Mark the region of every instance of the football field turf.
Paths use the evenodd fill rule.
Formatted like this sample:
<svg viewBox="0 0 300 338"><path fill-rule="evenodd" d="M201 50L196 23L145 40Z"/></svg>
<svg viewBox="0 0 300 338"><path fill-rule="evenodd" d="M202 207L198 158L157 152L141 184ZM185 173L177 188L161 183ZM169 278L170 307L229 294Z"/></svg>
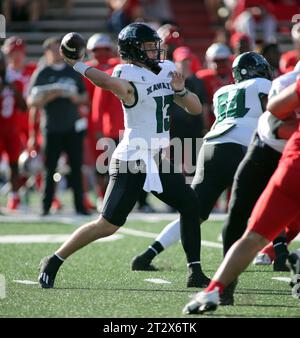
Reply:
<svg viewBox="0 0 300 338"><path fill-rule="evenodd" d="M45 290L30 282L36 282L38 274L37 268L41 258L58 248L59 243L51 243L43 236L44 243L24 243L28 239L28 235L49 235L69 234L75 229L74 225L54 223L0 223L0 273L5 279L5 294L0 299L0 317L58 317L145 318L194 318L182 315L181 311L191 295L198 290L186 288L186 267L185 258L179 242L155 259L154 264L161 269L156 272L131 272L130 267L131 258L146 248L167 222L128 221L122 233L108 241L93 243L69 258L59 271L54 289ZM235 296L235 306L219 307L212 317L300 317L300 300L292 297L290 287L286 281L271 278L278 277L290 277L289 273L272 272L272 266L258 267L251 265L241 277ZM203 269L211 278L222 257L221 244L218 240L222 223L217 221L208 221L202 225L204 245L202 251ZM299 248L299 241L291 245L291 249ZM24 237L6 237L9 235L27 235ZM19 240L23 243L14 243L14 239ZM50 236L49 240L57 241ZM37 242L42 240L35 237Z"/></svg>

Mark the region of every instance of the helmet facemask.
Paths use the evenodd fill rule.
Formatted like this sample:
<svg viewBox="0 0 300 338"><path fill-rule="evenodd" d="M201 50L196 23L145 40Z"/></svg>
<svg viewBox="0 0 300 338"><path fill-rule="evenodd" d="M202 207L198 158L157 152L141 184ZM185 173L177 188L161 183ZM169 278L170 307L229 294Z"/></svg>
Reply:
<svg viewBox="0 0 300 338"><path fill-rule="evenodd" d="M143 60L144 61L140 61L152 70L152 71L156 73L160 71L162 69L159 65L160 62L162 62L162 57L164 54L164 50L160 48L160 44L161 42L162 41L159 40L155 41L148 41L156 44L154 48L150 48L145 45L148 42L144 42L141 44L140 51L140 55ZM149 57L147 53L149 52L156 52L156 56L153 58Z"/></svg>

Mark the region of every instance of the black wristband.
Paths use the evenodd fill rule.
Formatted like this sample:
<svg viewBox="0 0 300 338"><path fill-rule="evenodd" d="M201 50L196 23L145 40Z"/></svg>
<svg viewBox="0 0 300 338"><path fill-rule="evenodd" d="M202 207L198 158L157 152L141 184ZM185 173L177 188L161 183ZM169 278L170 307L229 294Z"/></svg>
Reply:
<svg viewBox="0 0 300 338"><path fill-rule="evenodd" d="M180 96L178 97L183 97L187 95L188 94L188 90L184 87L182 90L176 91L176 90L174 91L175 95Z"/></svg>

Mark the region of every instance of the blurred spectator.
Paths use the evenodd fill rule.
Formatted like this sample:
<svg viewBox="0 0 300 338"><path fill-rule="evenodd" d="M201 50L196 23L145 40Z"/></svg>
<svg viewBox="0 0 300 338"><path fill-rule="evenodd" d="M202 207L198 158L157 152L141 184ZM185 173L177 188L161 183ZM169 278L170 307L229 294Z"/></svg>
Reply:
<svg viewBox="0 0 300 338"><path fill-rule="evenodd" d="M108 21L108 29L111 33L118 34L125 26L134 21L138 18L144 16L143 10L138 0L105 0L111 12Z"/></svg>
<svg viewBox="0 0 300 338"><path fill-rule="evenodd" d="M268 10L275 16L278 21L290 21L294 15L300 11L300 4L299 0L268 0L267 3Z"/></svg>
<svg viewBox="0 0 300 338"><path fill-rule="evenodd" d="M12 81L19 81L22 86L22 93L25 98L27 96L30 79L32 74L36 68L36 64L32 62L26 63L26 45L24 41L20 37L16 36L11 36L5 40L2 50L6 56L7 60L7 74L8 78ZM24 148L26 147L28 139L28 116L29 116L28 112L18 111L18 124L23 147Z"/></svg>
<svg viewBox="0 0 300 338"><path fill-rule="evenodd" d="M269 63L272 69L274 79L280 75L281 75L280 68L279 70L279 65L281 54L281 52L278 44L276 43L272 43L264 45L263 45L260 51L257 51L264 56Z"/></svg>
<svg viewBox="0 0 300 338"><path fill-rule="evenodd" d="M39 68L34 74L31 85L30 94L28 98L28 104L32 107L43 109L44 131L44 143L45 166L46 175L42 215L48 215L54 195L55 186L54 177L59 157L63 151L68 155L68 160L71 170L71 185L73 189L75 207L78 214L88 214L83 204L83 195L81 170L82 160L82 146L84 133L87 123L85 119L81 119L78 110L78 105L85 103L87 100L84 83L79 74L64 62L59 52L60 38L53 37L46 40L43 45L45 57L45 64L43 68Z"/></svg>
<svg viewBox="0 0 300 338"><path fill-rule="evenodd" d="M115 54L116 45L113 42L109 35L105 33L96 33L90 37L87 43L87 49L89 56L90 59L89 64L94 67L103 66L108 69L111 65L109 63L109 59L113 57Z"/></svg>
<svg viewBox="0 0 300 338"><path fill-rule="evenodd" d="M6 19L7 28L13 30L14 26L10 26L11 23L18 22L22 22L22 28L26 30L37 30L37 26L36 23L47 13L49 0L2 0L2 12ZM63 1L64 5L65 15L69 15L71 11L72 7L72 0L52 0L51 3L52 7L56 1L60 7ZM27 22L27 24L23 26L23 22Z"/></svg>
<svg viewBox="0 0 300 338"><path fill-rule="evenodd" d="M7 207L12 210L17 209L20 203L20 198L18 192L20 184L18 165L18 161L21 150L21 143L18 120L18 110L26 111L26 104L22 94L22 84L20 81L8 79L6 71L6 61L3 53L0 53L0 157L4 151L8 156L10 168L10 172L11 194L8 201Z"/></svg>
<svg viewBox="0 0 300 338"><path fill-rule="evenodd" d="M68 16L69 15L70 15L72 10L73 4L73 0L51 0L51 5L56 7L63 7L64 9L64 14ZM47 0L40 0L39 2L40 6L40 10L42 14L46 13L48 9L49 5L49 1ZM63 2L63 6L62 4Z"/></svg>
<svg viewBox="0 0 300 338"><path fill-rule="evenodd" d="M222 4L222 0L205 0L205 5L210 15L210 17L213 22L214 23L218 23L220 18L218 14L218 11Z"/></svg>
<svg viewBox="0 0 300 338"><path fill-rule="evenodd" d="M279 24L279 26L286 21L290 22L293 16L300 11L300 4L299 0L223 0L224 4L229 12L231 13L230 17L226 23L227 28L232 31L232 22L243 12L248 8L253 7L261 6L265 7L267 11L275 17Z"/></svg>
<svg viewBox="0 0 300 338"><path fill-rule="evenodd" d="M207 94L207 101L209 108L207 115L204 111L204 121L205 127L208 131L213 123L215 119L213 112L213 96L216 91L221 87L228 84L233 83L232 73L231 68L231 52L227 45L219 43L214 43L207 49L205 58L206 58L207 69L199 70L196 74L196 76L204 81L205 87Z"/></svg>
<svg viewBox="0 0 300 338"><path fill-rule="evenodd" d="M299 22L293 26L291 32L292 39L293 41L293 45L294 49L290 51L283 53L280 59L280 69L281 73L286 73L293 70L295 66L300 59L300 22Z"/></svg>
<svg viewBox="0 0 300 338"><path fill-rule="evenodd" d="M268 43L275 42L276 40L277 22L274 16L268 12L265 6L258 4L257 6L248 8L244 11L235 19L233 23L233 27L234 31L241 32L247 34L252 40L252 44L254 45L261 42L264 43Z"/></svg>
<svg viewBox="0 0 300 338"><path fill-rule="evenodd" d="M186 113L184 109L176 105L174 105L172 110L170 132L170 138L179 138L184 146L182 150L182 156L181 156L185 171L191 176L195 173L191 169L191 165L195 169L197 156L199 149L197 149L196 144L197 139L201 138L205 135L206 131L204 127L203 115L205 115L205 113L195 116ZM197 95L202 103L203 111L208 110L207 101L207 96L203 80L200 79L195 76L194 67L193 63L196 57L189 47L185 46L177 47L173 54L173 59L176 65L177 70L185 76L185 85L189 90ZM192 144L186 143L188 142L183 143L185 139L191 139Z"/></svg>
<svg viewBox="0 0 300 338"><path fill-rule="evenodd" d="M145 21L150 22L155 22L160 26L167 23L173 22L174 19L169 0L140 0L140 3L143 9L143 10Z"/></svg>
<svg viewBox="0 0 300 338"><path fill-rule="evenodd" d="M38 20L39 20L40 14L39 0L4 0L2 5L3 13L6 19L6 23L10 23L12 21L30 21L34 22Z"/></svg>
<svg viewBox="0 0 300 338"><path fill-rule="evenodd" d="M249 36L247 34L239 32L237 32L233 34L230 39L230 46L233 52L233 57L235 57L245 52L251 51L251 40Z"/></svg>
<svg viewBox="0 0 300 338"><path fill-rule="evenodd" d="M173 60L173 53L175 49L183 44L183 39L180 32L179 27L173 24L163 24L157 31L157 32L159 36L162 40L161 47L162 48L166 51L166 59L169 60Z"/></svg>

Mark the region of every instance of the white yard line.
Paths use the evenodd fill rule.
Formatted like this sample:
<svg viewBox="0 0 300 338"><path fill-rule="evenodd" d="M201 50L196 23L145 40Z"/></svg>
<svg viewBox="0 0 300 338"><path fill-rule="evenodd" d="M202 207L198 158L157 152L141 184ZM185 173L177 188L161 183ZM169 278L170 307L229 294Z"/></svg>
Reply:
<svg viewBox="0 0 300 338"><path fill-rule="evenodd" d="M144 281L145 281L157 284L171 284L171 282L163 279L157 278L147 278L149 279L144 279Z"/></svg>
<svg viewBox="0 0 300 338"><path fill-rule="evenodd" d="M55 222L69 224L77 225L97 218L99 214L94 214L90 216L81 216L75 215L71 213L69 214L55 215L51 215L42 217L34 213L18 213L12 214L0 215L0 222L23 222L40 223L38 222L47 223L51 223ZM128 217L129 222L131 220L147 222L152 223L160 221L172 221L178 218L178 214L174 213L140 213L132 212ZM216 221L222 221L226 218L226 214L212 214L209 218L209 220Z"/></svg>
<svg viewBox="0 0 300 338"><path fill-rule="evenodd" d="M271 279L280 281L289 283L291 280L291 278L287 277L272 277Z"/></svg>
<svg viewBox="0 0 300 338"><path fill-rule="evenodd" d="M67 240L70 236L70 234L41 234L37 235L29 234L23 235L4 235L0 236L0 243L4 244L21 243L25 244L28 243L62 243ZM138 237L149 238L155 238L160 234L127 228L120 228L117 234L112 235L108 237L97 240L96 242L101 242L112 241L120 239L124 237L122 234ZM215 242L208 241L202 240L202 245L207 247L218 248L222 248L222 244Z"/></svg>
<svg viewBox="0 0 300 338"><path fill-rule="evenodd" d="M38 282L27 280L13 280L13 282L21 284L30 285L34 285L38 284Z"/></svg>
<svg viewBox="0 0 300 338"><path fill-rule="evenodd" d="M118 231L119 234L119 232L121 233L130 235L138 237L153 238L155 238L160 234L156 233L148 232L140 230L137 230L125 227L121 227Z"/></svg>
<svg viewBox="0 0 300 338"><path fill-rule="evenodd" d="M138 230L132 229L124 227L119 229L118 232L122 232L121 233L130 235L138 237L153 238L155 238L160 234L156 233L149 232ZM201 243L203 246L215 248L223 248L223 245L219 243L203 240L202 239Z"/></svg>

